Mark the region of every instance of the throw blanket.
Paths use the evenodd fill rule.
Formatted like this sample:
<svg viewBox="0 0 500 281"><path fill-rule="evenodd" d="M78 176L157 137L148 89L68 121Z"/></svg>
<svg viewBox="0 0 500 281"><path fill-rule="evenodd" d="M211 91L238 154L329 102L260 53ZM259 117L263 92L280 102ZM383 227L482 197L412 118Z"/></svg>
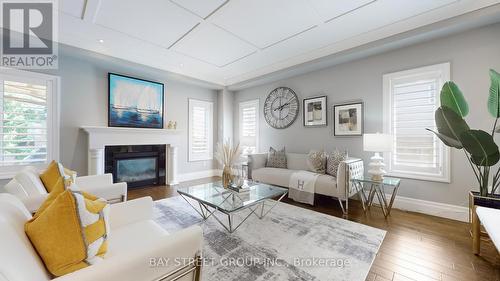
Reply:
<svg viewBox="0 0 500 281"><path fill-rule="evenodd" d="M315 183L319 174L311 172L305 171L297 171L291 175L289 183L289 192L288 197L298 202L305 203L312 205L314 205Z"/></svg>

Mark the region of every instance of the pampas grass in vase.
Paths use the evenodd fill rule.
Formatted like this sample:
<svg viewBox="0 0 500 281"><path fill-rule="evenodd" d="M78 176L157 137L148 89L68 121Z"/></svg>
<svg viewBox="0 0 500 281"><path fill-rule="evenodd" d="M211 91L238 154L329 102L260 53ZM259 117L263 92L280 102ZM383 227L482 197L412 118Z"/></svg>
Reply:
<svg viewBox="0 0 500 281"><path fill-rule="evenodd" d="M223 167L222 180L222 184L224 188L227 188L232 181L233 180L232 169L235 164L240 161L242 151L241 151L239 143L235 146L232 145L231 141L227 140L222 143L218 142L216 150L215 157L218 161Z"/></svg>

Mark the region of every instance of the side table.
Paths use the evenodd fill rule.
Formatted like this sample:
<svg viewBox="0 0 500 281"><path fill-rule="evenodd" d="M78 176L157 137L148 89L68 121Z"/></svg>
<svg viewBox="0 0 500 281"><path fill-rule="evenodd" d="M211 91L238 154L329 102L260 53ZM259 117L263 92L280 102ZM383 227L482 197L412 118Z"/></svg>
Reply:
<svg viewBox="0 0 500 281"><path fill-rule="evenodd" d="M401 180L399 178L391 177L385 177L379 181L371 179L371 176L368 175L352 178L352 182L356 189L362 191L364 197L365 184L370 186L368 194L367 201L368 209L372 206L375 195L376 195L381 206L384 216L387 217L390 213L392 209L393 203L400 185ZM386 188L388 189L392 188L392 193L389 201L385 193Z"/></svg>

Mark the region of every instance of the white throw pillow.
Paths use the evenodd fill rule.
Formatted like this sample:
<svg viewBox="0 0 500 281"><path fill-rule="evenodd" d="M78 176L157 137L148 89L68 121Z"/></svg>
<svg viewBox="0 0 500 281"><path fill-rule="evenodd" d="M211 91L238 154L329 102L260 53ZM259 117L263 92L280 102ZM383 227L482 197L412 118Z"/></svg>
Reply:
<svg viewBox="0 0 500 281"><path fill-rule="evenodd" d="M8 193L13 195L22 200L28 198L28 195L24 189L19 182L14 179L13 179L7 183L4 187L4 190Z"/></svg>
<svg viewBox="0 0 500 281"><path fill-rule="evenodd" d="M21 184L23 188L29 197L39 195L48 194L40 178L38 173L34 167L28 166L15 176L14 179Z"/></svg>

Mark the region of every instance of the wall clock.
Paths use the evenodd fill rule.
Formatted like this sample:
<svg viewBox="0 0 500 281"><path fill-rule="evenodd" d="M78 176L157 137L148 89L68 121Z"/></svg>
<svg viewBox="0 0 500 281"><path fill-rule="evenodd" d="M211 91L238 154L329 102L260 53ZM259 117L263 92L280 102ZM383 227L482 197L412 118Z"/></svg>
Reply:
<svg viewBox="0 0 500 281"><path fill-rule="evenodd" d="M264 116L267 123L274 128L279 129L283 129L289 127L296 119L298 115L299 109L299 101L296 94L290 88L284 87L279 87L270 92L264 103Z"/></svg>

